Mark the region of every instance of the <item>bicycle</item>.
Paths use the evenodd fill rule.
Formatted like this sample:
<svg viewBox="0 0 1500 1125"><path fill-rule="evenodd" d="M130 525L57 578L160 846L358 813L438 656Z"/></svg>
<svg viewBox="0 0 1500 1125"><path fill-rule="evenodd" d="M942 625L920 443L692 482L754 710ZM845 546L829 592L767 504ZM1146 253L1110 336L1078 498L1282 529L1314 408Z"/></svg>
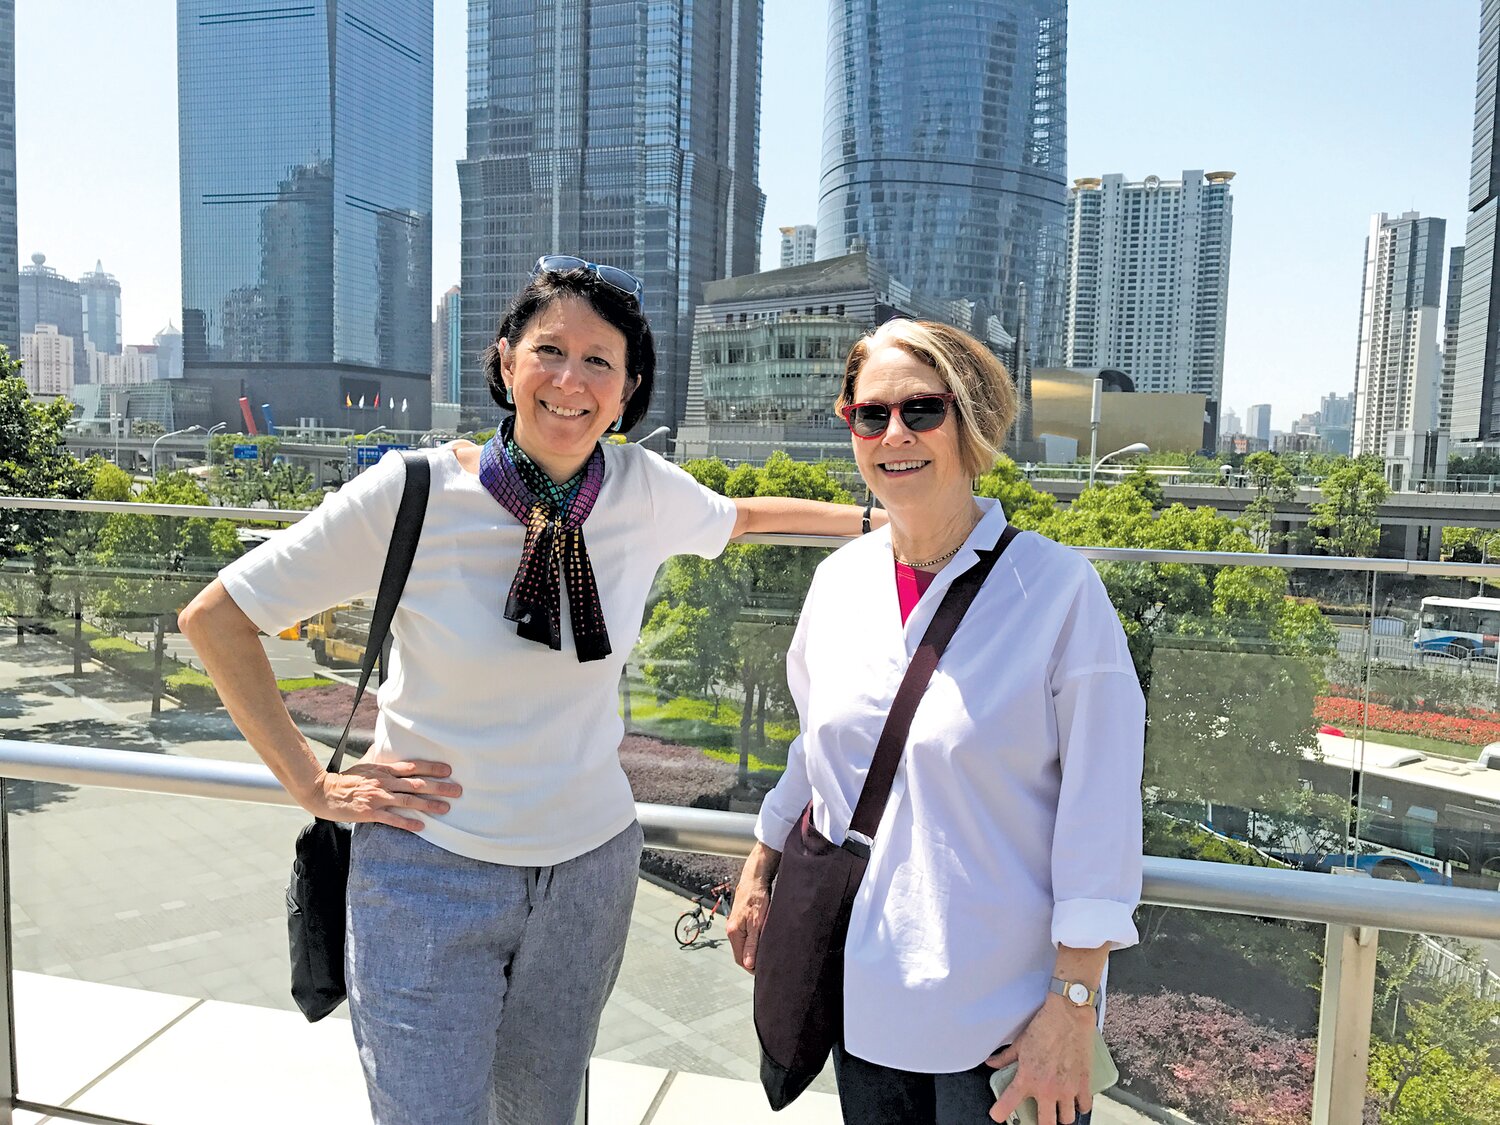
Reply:
<svg viewBox="0 0 1500 1125"><path fill-rule="evenodd" d="M733 888L732 882L727 881L716 885L704 884L701 888L694 909L683 913L677 920L674 929L674 936L682 949L692 944L710 928L714 916L721 912L727 917L732 904ZM715 896L711 907L702 895Z"/></svg>

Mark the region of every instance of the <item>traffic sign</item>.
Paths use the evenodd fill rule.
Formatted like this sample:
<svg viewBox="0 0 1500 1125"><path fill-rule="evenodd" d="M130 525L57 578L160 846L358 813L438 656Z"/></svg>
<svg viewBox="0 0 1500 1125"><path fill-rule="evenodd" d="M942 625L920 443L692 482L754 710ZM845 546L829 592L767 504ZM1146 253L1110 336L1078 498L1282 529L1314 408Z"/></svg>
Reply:
<svg viewBox="0 0 1500 1125"><path fill-rule="evenodd" d="M356 465L361 468L371 466L377 463L383 452L379 446L360 445L355 447Z"/></svg>
<svg viewBox="0 0 1500 1125"><path fill-rule="evenodd" d="M259 446L252 444L240 445L238 444L233 447L233 457L237 460L257 460L259 456Z"/></svg>

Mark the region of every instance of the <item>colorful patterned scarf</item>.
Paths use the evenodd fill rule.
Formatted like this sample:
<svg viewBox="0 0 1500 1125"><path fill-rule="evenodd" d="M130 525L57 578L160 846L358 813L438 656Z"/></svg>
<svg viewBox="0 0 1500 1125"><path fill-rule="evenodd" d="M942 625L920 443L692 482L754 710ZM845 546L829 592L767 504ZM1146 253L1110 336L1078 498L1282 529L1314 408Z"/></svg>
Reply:
<svg viewBox="0 0 1500 1125"><path fill-rule="evenodd" d="M602 659L612 653L593 571L581 528L598 498L604 478L604 457L597 444L582 470L565 484L558 485L516 445L513 438L514 418L507 418L498 432L481 448L480 480L495 499L527 528L522 554L507 600L504 617L518 623L517 635L559 651L561 647L561 618L559 568L565 577L575 646L579 662Z"/></svg>

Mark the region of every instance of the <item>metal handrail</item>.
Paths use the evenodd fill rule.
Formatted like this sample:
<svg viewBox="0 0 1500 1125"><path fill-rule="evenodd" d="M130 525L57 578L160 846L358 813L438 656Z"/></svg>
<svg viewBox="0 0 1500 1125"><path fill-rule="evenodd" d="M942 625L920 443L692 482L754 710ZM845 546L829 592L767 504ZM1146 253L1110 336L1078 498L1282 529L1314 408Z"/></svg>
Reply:
<svg viewBox="0 0 1500 1125"><path fill-rule="evenodd" d="M1317 873L1154 857L1146 857L1142 901L1154 905L1477 939L1500 939L1500 892L1431 887L1353 878L1340 879ZM289 806L296 804L263 765L144 754L138 752L0 739L0 776L13 779ZM753 815L638 802L636 809L650 847L744 857L755 841Z"/></svg>
<svg viewBox="0 0 1500 1125"><path fill-rule="evenodd" d="M1210 552L1079 546L1072 548L1090 561L1225 566L1272 566L1290 570L1355 571L1435 577L1486 578L1500 580L1500 563L1488 564L1441 562L1418 560L1233 552ZM292 523L308 516L310 511L178 505L0 496L0 510L9 508L113 514L135 514L169 518L217 518ZM832 536L756 533L738 537L734 543L830 549L843 545L848 539Z"/></svg>

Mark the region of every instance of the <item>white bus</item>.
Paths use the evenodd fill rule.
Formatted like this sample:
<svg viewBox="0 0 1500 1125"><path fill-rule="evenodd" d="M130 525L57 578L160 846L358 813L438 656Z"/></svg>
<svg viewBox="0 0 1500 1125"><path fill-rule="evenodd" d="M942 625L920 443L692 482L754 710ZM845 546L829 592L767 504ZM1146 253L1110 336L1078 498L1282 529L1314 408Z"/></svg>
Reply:
<svg viewBox="0 0 1500 1125"><path fill-rule="evenodd" d="M1500 597L1473 597L1466 599L1432 596L1422 598L1419 622L1413 640L1413 647L1420 652L1467 658L1476 656L1495 659L1500 638Z"/></svg>

